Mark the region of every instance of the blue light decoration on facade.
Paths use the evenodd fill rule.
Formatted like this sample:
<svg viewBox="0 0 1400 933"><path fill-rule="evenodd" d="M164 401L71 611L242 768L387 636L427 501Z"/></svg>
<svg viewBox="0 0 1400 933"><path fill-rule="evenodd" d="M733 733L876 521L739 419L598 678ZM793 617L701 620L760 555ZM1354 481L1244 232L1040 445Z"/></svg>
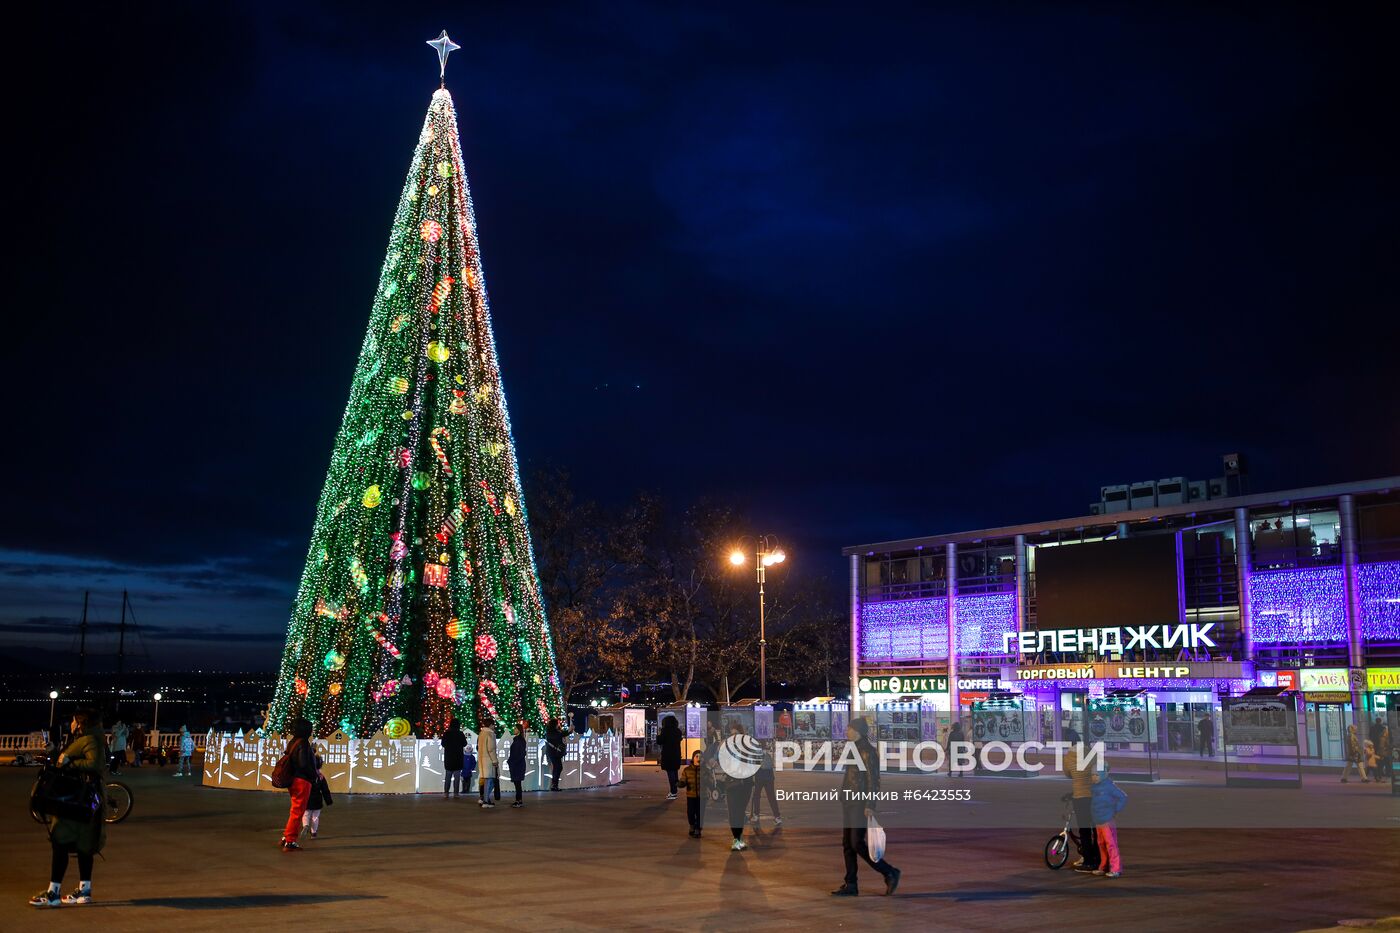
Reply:
<svg viewBox="0 0 1400 933"><path fill-rule="evenodd" d="M1388 643L1400 643L1400 562L1360 563L1357 568L1357 585L1361 614L1361 626L1364 641L1371 644Z"/></svg>
<svg viewBox="0 0 1400 933"><path fill-rule="evenodd" d="M1004 634L1016 631L1016 593L992 593L973 595L960 595L956 597L958 653L960 657L968 656L1005 654Z"/></svg>
<svg viewBox="0 0 1400 933"><path fill-rule="evenodd" d="M861 607L860 652L861 660L914 660L947 657L947 597L921 599L870 603ZM999 655L1004 653L1003 634L1016 631L1016 597L1014 593L993 593L956 596L959 656Z"/></svg>
<svg viewBox="0 0 1400 933"><path fill-rule="evenodd" d="M860 652L862 660L909 660L925 658L945 658L947 654L947 597L922 599L872 603L861 606Z"/></svg>
<svg viewBox="0 0 1400 933"><path fill-rule="evenodd" d="M1263 646L1283 646L1341 644L1347 643L1347 616L1344 570L1340 565L1289 570L1260 572L1251 575L1249 583L1256 644ZM1359 563L1356 569L1363 641L1373 644L1400 642L1400 562Z"/></svg>
<svg viewBox="0 0 1400 933"><path fill-rule="evenodd" d="M1347 626L1344 570L1339 566L1319 567L1252 573L1249 580L1254 642L1261 646L1288 646L1347 643Z"/></svg>

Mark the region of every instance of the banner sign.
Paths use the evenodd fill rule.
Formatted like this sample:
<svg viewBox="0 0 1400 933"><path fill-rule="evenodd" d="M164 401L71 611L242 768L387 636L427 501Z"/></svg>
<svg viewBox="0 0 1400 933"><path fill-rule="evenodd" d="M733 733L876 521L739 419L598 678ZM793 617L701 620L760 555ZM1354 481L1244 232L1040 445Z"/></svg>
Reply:
<svg viewBox="0 0 1400 933"><path fill-rule="evenodd" d="M1348 669L1342 668L1327 669L1305 668L1300 671L1301 690L1305 692L1334 692L1350 690L1350 681Z"/></svg>
<svg viewBox="0 0 1400 933"><path fill-rule="evenodd" d="M1222 699L1222 714L1225 743L1234 746L1244 744L1285 746L1296 747L1298 739L1295 706L1291 698L1270 698L1237 697Z"/></svg>
<svg viewBox="0 0 1400 933"><path fill-rule="evenodd" d="M1243 662L1147 662L1135 663L1113 662L1059 665L1015 665L1002 667L1002 680L1020 682L1041 680L1058 681L1115 679L1120 680L1232 680L1252 679L1254 665Z"/></svg>
<svg viewBox="0 0 1400 933"><path fill-rule="evenodd" d="M1350 703L1352 698L1351 694L1345 691L1335 692L1303 692L1304 701L1312 703L1343 704Z"/></svg>
<svg viewBox="0 0 1400 933"><path fill-rule="evenodd" d="M1088 702L1088 730L1090 740L1126 743L1147 742L1147 711L1146 696L1130 697L1112 697L1090 698Z"/></svg>
<svg viewBox="0 0 1400 933"><path fill-rule="evenodd" d="M1366 680L1367 690L1371 692L1384 691L1400 691L1400 668L1367 668L1366 673Z"/></svg>
<svg viewBox="0 0 1400 933"><path fill-rule="evenodd" d="M1216 623L1186 623L1175 625L1162 625L1008 632L1003 637L1005 653L1011 654L1016 647L1022 657L1049 652L1069 653L1120 654L1126 651L1153 649L1189 649L1216 648L1218 644L1207 634Z"/></svg>
<svg viewBox="0 0 1400 933"><path fill-rule="evenodd" d="M864 693L907 695L927 693L948 693L948 679L946 675L933 675L931 676L897 676L866 678L859 678L858 689Z"/></svg>

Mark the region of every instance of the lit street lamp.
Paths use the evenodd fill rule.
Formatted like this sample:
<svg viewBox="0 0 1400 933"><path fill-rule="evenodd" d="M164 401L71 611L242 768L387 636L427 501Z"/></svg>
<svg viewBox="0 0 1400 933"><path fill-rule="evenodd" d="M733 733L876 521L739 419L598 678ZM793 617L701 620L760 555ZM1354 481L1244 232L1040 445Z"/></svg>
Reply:
<svg viewBox="0 0 1400 933"><path fill-rule="evenodd" d="M60 694L55 690L51 690L49 696L51 701L50 722L49 731L51 738L55 731L55 714L56 700Z"/></svg>
<svg viewBox="0 0 1400 933"><path fill-rule="evenodd" d="M759 591L760 617L760 702L766 702L766 639L765 616L765 587L767 567L784 562L786 557L785 552L779 547L775 536L764 535L755 539L756 565L756 575ZM730 563L735 566L742 566L748 558L742 549L736 547L729 556Z"/></svg>
<svg viewBox="0 0 1400 933"><path fill-rule="evenodd" d="M159 703L163 695L159 692L154 693L154 711L152 729L152 733L159 735L158 723Z"/></svg>

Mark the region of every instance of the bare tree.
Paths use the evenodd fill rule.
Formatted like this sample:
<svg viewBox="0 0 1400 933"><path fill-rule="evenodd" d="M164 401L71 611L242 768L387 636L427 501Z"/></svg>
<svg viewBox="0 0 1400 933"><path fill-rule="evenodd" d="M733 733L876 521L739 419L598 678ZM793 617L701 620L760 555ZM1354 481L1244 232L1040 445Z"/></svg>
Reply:
<svg viewBox="0 0 1400 933"><path fill-rule="evenodd" d="M616 626L608 605L609 588L622 569L621 555L612 543L614 524L594 502L578 502L567 471L553 467L532 475L529 495L532 535L542 592L549 615L563 692L566 699L575 689L612 674L620 659L631 651L630 635Z"/></svg>

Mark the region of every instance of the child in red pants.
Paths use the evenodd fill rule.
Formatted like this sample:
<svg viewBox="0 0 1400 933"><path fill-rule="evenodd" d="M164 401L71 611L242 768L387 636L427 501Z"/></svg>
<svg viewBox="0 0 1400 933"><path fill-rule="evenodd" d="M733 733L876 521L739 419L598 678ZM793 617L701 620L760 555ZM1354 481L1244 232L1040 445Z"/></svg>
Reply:
<svg viewBox="0 0 1400 933"><path fill-rule="evenodd" d="M1127 795L1109 778L1106 766L1092 777L1092 812L1101 860L1093 874L1111 878L1118 878L1123 871L1115 821L1116 814L1126 805Z"/></svg>

